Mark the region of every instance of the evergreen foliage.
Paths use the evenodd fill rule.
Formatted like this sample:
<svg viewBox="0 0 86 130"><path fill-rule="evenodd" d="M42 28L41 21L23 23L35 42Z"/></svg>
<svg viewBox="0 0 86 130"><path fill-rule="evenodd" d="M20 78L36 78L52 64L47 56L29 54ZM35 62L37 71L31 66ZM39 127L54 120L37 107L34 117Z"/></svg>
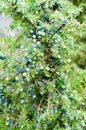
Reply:
<svg viewBox="0 0 86 130"><path fill-rule="evenodd" d="M74 49L75 38L76 38L75 32L80 30L81 26L77 19L82 9L75 6L70 2L66 0L22 0L4 0L0 2L0 10L6 14L11 16L13 20L11 27L13 30L16 26L20 29L19 33L14 37L7 37L4 41L8 45L4 50L1 46L0 57L0 64L1 68L0 77L0 117L2 118L0 121L0 129L3 130L34 130L32 129L39 130L83 130L85 127L86 119L86 115L84 107L85 102L83 97L81 93L75 87L70 84L68 74L69 73L67 67L71 64L71 59L70 59Z"/></svg>

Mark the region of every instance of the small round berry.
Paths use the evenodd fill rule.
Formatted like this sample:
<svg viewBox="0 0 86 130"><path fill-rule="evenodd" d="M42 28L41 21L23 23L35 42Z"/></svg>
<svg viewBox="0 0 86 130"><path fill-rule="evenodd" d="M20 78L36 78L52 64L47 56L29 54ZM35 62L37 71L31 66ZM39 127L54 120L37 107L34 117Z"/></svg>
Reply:
<svg viewBox="0 0 86 130"><path fill-rule="evenodd" d="M6 78L7 82L9 79L7 76Z"/></svg>
<svg viewBox="0 0 86 130"><path fill-rule="evenodd" d="M50 67L45 67L47 68L45 69L49 71L50 69Z"/></svg>
<svg viewBox="0 0 86 130"><path fill-rule="evenodd" d="M10 125L9 124L9 122L6 122L6 126Z"/></svg>
<svg viewBox="0 0 86 130"><path fill-rule="evenodd" d="M63 48L66 48L66 45L63 45Z"/></svg>
<svg viewBox="0 0 86 130"><path fill-rule="evenodd" d="M55 73L59 75L60 74L58 71Z"/></svg>
<svg viewBox="0 0 86 130"><path fill-rule="evenodd" d="M40 42L38 40L37 44L40 45Z"/></svg>
<svg viewBox="0 0 86 130"><path fill-rule="evenodd" d="M39 35L38 38L39 39L42 37Z"/></svg>
<svg viewBox="0 0 86 130"><path fill-rule="evenodd" d="M24 100L21 100L21 103L24 103Z"/></svg>
<svg viewBox="0 0 86 130"><path fill-rule="evenodd" d="M23 76L26 76L26 73L23 73Z"/></svg>
<svg viewBox="0 0 86 130"><path fill-rule="evenodd" d="M36 42L36 39L34 39L33 42Z"/></svg>
<svg viewBox="0 0 86 130"><path fill-rule="evenodd" d="M33 35L34 40L36 37L36 35Z"/></svg>
<svg viewBox="0 0 86 130"><path fill-rule="evenodd" d="M8 120L11 118L7 117L7 121Z"/></svg>
<svg viewBox="0 0 86 130"><path fill-rule="evenodd" d="M33 33L33 30L30 30L31 33Z"/></svg>
<svg viewBox="0 0 86 130"><path fill-rule="evenodd" d="M5 60L7 58L4 56L0 56L1 61L2 60Z"/></svg>
<svg viewBox="0 0 86 130"><path fill-rule="evenodd" d="M23 88L22 87L20 91L23 92Z"/></svg>
<svg viewBox="0 0 86 130"><path fill-rule="evenodd" d="M19 80L19 77L16 77L16 80Z"/></svg>
<svg viewBox="0 0 86 130"><path fill-rule="evenodd" d="M58 54L58 58L61 58L60 54L59 56Z"/></svg>
<svg viewBox="0 0 86 130"><path fill-rule="evenodd" d="M26 68L26 71L29 71L29 68Z"/></svg>
<svg viewBox="0 0 86 130"><path fill-rule="evenodd" d="M40 35L44 36L45 34L45 32L41 32L43 33Z"/></svg>
<svg viewBox="0 0 86 130"><path fill-rule="evenodd" d="M68 21L65 19L60 20L63 22L61 23L66 23Z"/></svg>
<svg viewBox="0 0 86 130"><path fill-rule="evenodd" d="M33 94L33 98L36 98L35 94L34 96Z"/></svg>
<svg viewBox="0 0 86 130"><path fill-rule="evenodd" d="M67 62L70 63L71 61L71 59L67 59Z"/></svg>

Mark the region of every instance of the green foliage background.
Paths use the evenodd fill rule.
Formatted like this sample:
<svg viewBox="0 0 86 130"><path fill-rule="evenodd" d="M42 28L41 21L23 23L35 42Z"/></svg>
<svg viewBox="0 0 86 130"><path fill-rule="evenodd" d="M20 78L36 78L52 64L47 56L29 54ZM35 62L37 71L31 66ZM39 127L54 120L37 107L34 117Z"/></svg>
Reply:
<svg viewBox="0 0 86 130"><path fill-rule="evenodd" d="M0 2L0 11L6 13L4 14L9 15L14 19L11 25L11 29L18 27L21 31L14 37L0 38L1 43L0 48L0 129L3 130L34 130L32 129L41 130L86 130L86 96L85 98L86 92L86 58L85 54L86 52L86 45L85 41L86 37L86 32L85 27L86 27L85 4L84 0L82 2L78 0L72 2L65 0L53 1L55 0L28 0L24 1L20 0L4 0Z"/></svg>

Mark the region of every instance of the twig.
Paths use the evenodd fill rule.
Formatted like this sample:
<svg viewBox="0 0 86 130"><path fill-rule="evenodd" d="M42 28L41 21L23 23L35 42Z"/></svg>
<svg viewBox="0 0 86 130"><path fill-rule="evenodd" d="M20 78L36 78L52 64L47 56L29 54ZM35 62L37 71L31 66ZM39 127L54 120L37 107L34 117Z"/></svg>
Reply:
<svg viewBox="0 0 86 130"><path fill-rule="evenodd" d="M55 32L54 32L49 39L48 42L50 42L55 34L57 33ZM61 30L64 25L65 27L65 24L63 24L58 28L57 28L59 32Z"/></svg>

